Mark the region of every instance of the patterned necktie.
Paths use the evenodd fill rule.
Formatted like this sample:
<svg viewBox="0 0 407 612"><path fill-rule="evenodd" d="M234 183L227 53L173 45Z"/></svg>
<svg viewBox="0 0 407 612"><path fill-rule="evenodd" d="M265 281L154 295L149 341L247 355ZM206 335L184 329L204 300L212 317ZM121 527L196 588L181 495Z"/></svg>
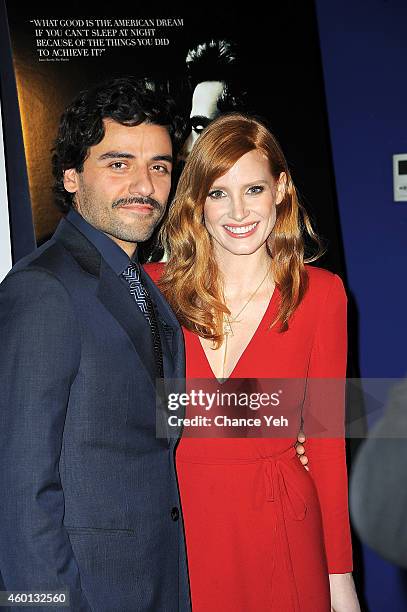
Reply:
<svg viewBox="0 0 407 612"><path fill-rule="evenodd" d="M142 283L139 266L135 263L131 263L122 274L125 279L129 284L130 292L134 299L137 305L148 322L150 326L152 336L154 351L156 366L156 373L158 378L164 378L163 367L163 360L161 343L158 325L152 302L149 293Z"/></svg>

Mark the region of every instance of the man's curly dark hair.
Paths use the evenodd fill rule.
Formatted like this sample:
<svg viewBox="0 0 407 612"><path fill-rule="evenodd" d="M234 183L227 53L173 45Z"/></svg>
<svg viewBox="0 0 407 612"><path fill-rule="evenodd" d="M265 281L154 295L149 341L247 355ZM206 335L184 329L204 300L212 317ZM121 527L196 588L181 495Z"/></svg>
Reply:
<svg viewBox="0 0 407 612"><path fill-rule="evenodd" d="M186 59L186 65L192 91L198 83L209 81L218 81L223 82L224 88L222 93L217 102L217 106L219 113L229 112L237 110L241 111L245 109L247 92L245 91L242 80L243 76L238 56L237 46L234 42L227 40L216 40L212 39L198 44L193 48L189 50Z"/></svg>
<svg viewBox="0 0 407 612"><path fill-rule="evenodd" d="M101 142L105 134L103 119L111 119L123 125L135 126L145 122L167 127L173 144L175 158L184 130L184 121L176 112L174 101L163 90L148 79L138 79L131 77L123 77L113 79L81 92L65 110L61 118L57 137L52 150L52 167L54 179L53 190L58 208L65 213L71 208L74 195L66 191L63 183L64 171L73 167L80 173L89 152L89 148Z"/></svg>

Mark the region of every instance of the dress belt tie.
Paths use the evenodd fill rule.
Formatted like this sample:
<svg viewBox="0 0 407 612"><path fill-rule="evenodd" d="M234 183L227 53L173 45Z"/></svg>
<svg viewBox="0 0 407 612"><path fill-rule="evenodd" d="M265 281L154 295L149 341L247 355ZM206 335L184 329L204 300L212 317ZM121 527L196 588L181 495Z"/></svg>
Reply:
<svg viewBox="0 0 407 612"><path fill-rule="evenodd" d="M298 469L292 460L296 455L295 447L291 447L279 455L261 457L265 467L265 476L266 498L267 502L276 504L276 514L280 518L275 522L274 534L275 542L273 548L279 540L283 554L283 562L288 576L292 584L290 602L287 608L295 612L301 611L295 576L292 561L286 523L284 516L286 510L294 521L304 520L307 509L304 498L294 485L290 486L291 474L295 483L295 475L292 471ZM273 550L272 559L272 572L274 573L275 556Z"/></svg>
<svg viewBox="0 0 407 612"><path fill-rule="evenodd" d="M294 469L286 459L290 459L296 456L296 451L294 447L291 447L279 455L262 457L265 464L266 497L267 501L274 502L276 498L276 489L279 493L279 496L287 508L291 516L295 520L304 520L306 512L306 504L304 499L300 493L292 486L287 485L289 481L290 471Z"/></svg>

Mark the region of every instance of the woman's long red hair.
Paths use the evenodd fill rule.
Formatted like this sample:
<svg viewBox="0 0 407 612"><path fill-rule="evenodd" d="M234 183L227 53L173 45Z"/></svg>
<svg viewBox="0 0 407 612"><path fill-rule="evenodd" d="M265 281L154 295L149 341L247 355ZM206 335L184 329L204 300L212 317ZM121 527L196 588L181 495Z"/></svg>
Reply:
<svg viewBox="0 0 407 612"><path fill-rule="evenodd" d="M276 223L267 242L268 251L270 255L273 278L282 295L277 316L273 324L279 324L279 331L286 331L291 316L301 301L307 288L307 277L304 262L313 261L323 253L319 240L312 228L309 218L298 199L285 158L277 141L267 128L259 120L237 113L232 113L219 117L207 127L192 149L180 178L175 196L162 232L162 239L169 256L160 284L161 289L183 326L204 338L212 339L217 347L222 343L224 314L230 314L223 298L223 283L214 255L212 240L204 224L204 203L215 180L226 173L242 155L252 150L258 150L267 157L273 177L277 180L283 171L286 177L284 197L277 207ZM317 256L304 260L304 232L317 242L319 249Z"/></svg>

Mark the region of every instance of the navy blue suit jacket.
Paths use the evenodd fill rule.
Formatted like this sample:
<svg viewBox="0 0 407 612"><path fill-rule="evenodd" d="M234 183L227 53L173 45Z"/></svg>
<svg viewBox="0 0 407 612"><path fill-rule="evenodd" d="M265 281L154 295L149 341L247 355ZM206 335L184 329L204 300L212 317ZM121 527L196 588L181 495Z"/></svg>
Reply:
<svg viewBox="0 0 407 612"><path fill-rule="evenodd" d="M190 604L183 527L174 461L175 439L156 438L155 362L149 326L123 283L103 259L97 249L69 222L63 219L51 241L17 264L0 286L0 467L0 569L6 590L54 591L69 588L72 611L111 612L166 611L190 610ZM171 310L145 272L143 277L158 311L166 377L184 378L184 352L182 332Z"/></svg>

